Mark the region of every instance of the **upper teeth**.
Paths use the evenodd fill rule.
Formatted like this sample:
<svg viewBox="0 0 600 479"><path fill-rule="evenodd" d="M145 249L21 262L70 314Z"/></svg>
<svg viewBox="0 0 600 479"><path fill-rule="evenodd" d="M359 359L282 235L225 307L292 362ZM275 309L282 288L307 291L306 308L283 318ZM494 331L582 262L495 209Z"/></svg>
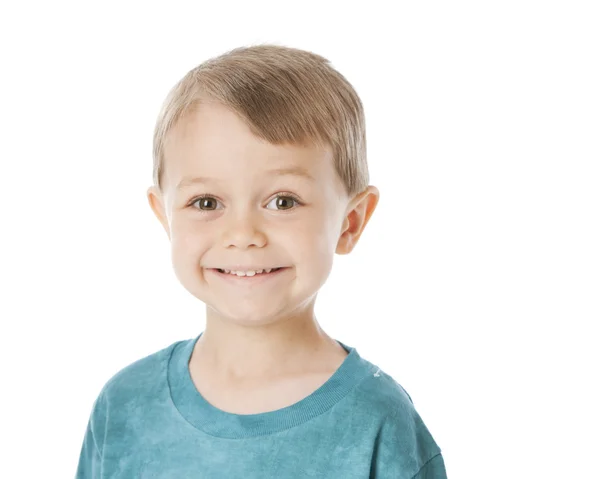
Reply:
<svg viewBox="0 0 600 479"><path fill-rule="evenodd" d="M270 268L268 269L264 269L253 271L236 271L224 269L225 273L232 274L239 276L254 276L255 274L259 274L263 272L269 273L273 270Z"/></svg>

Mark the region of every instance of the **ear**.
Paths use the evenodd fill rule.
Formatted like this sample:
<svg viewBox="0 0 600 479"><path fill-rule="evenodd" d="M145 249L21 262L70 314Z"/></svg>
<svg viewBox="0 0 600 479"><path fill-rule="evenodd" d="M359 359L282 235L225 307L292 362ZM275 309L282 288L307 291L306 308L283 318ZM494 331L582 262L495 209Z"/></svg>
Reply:
<svg viewBox="0 0 600 479"><path fill-rule="evenodd" d="M343 223L340 237L335 252L338 254L347 254L351 252L358 241L365 227L374 211L379 199L379 190L374 186L368 186L366 190L356 195L350 203Z"/></svg>
<svg viewBox="0 0 600 479"><path fill-rule="evenodd" d="M170 241L170 231L168 219L164 202L164 197L161 191L155 186L150 186L147 191L147 195L148 201L152 210L154 214L160 222L168 236Z"/></svg>

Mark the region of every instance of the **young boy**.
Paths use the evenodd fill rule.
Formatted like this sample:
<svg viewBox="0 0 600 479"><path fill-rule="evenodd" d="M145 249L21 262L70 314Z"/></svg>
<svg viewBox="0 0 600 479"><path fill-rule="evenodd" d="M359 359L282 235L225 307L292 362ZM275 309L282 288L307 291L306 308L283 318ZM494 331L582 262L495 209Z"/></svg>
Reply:
<svg viewBox="0 0 600 479"><path fill-rule="evenodd" d="M331 270L334 255L351 253L379 201L378 189L369 185L363 107L353 87L322 57L306 51L269 44L237 49L207 61L189 72L170 92L159 115L154 136L154 185L148 189L148 201L171 241L173 267L179 281L194 296L206 304L206 328L197 337L175 343L118 371L103 387L94 404L81 451L76 478L343 478L446 479L442 453L415 409L409 395L392 377L359 355L358 350L330 337L320 328L314 310L317 294Z"/></svg>

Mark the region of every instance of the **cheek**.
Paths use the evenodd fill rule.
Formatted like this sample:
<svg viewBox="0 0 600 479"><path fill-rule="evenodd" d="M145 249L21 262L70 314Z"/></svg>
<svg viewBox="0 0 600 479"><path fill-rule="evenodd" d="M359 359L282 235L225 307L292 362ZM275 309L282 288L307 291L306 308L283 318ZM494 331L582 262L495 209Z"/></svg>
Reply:
<svg viewBox="0 0 600 479"><path fill-rule="evenodd" d="M211 235L197 228L192 228L188 226L187 228L181 228L174 230L171 239L171 251L173 262L182 267L188 267L195 264L209 247Z"/></svg>
<svg viewBox="0 0 600 479"><path fill-rule="evenodd" d="M316 221L308 223L304 223L288 235L288 242L297 254L297 258L300 263L307 266L315 271L320 271L327 268L332 259L335 249L336 241L333 240L334 237L331 226L322 221Z"/></svg>
<svg viewBox="0 0 600 479"><path fill-rule="evenodd" d="M323 211L321 216L315 219L314 223L311 224L310 233L311 237L316 249L322 254L333 255L339 236L339 231L337 231L334 216L331 211Z"/></svg>
<svg viewBox="0 0 600 479"><path fill-rule="evenodd" d="M200 242L211 237L213 233L210 222L194 219L194 216L182 216L177 222L173 224L173 233L178 237L178 242L182 245L190 246Z"/></svg>

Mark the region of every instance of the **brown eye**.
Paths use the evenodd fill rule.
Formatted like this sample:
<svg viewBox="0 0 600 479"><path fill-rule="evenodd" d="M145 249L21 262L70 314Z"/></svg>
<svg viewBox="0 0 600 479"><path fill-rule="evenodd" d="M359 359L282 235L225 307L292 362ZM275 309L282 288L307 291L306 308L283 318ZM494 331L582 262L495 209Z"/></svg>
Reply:
<svg viewBox="0 0 600 479"><path fill-rule="evenodd" d="M194 204L198 204L199 205L199 209L204 210L213 210L217 208L217 201L215 198L206 196L208 197L203 197L199 198L192 203L194 206Z"/></svg>
<svg viewBox="0 0 600 479"><path fill-rule="evenodd" d="M276 209L281 210L288 210L294 207L294 203L299 204L299 201L295 198L291 196L287 195L279 195L269 202L269 204L275 202Z"/></svg>

